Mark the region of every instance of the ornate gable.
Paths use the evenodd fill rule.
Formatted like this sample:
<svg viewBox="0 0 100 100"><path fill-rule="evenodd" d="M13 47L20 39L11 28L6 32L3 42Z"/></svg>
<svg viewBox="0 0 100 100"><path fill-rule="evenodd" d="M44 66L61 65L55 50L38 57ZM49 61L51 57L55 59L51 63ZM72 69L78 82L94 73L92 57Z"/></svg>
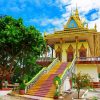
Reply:
<svg viewBox="0 0 100 100"><path fill-rule="evenodd" d="M78 11L77 7L75 13L76 14L71 15L66 25L68 29L69 28L83 28L83 25L79 17Z"/></svg>
<svg viewBox="0 0 100 100"><path fill-rule="evenodd" d="M83 28L83 24L82 24L80 19L75 16L71 16L68 21L66 26L68 27L66 28Z"/></svg>
<svg viewBox="0 0 100 100"><path fill-rule="evenodd" d="M67 52L73 52L73 48L71 44L70 44L67 50Z"/></svg>
<svg viewBox="0 0 100 100"><path fill-rule="evenodd" d="M78 25L74 19L71 19L67 25L68 28L78 28Z"/></svg>

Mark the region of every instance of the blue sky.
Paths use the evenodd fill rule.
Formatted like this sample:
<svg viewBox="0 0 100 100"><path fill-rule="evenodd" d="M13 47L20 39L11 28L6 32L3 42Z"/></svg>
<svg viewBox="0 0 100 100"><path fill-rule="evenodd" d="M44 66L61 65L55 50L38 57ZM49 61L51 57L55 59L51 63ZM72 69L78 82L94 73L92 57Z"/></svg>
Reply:
<svg viewBox="0 0 100 100"><path fill-rule="evenodd" d="M71 9L75 10L77 3L78 10L79 8L79 13L82 20L83 21L85 21L89 23L89 27L93 28L95 23L97 24L97 28L99 32L100 30L100 5L99 0L88 0L88 3L87 0L80 0L82 1L76 0L0 0L0 14L9 15L14 17L15 18L23 18L24 24L27 26L32 25L34 26L43 33L44 32L52 33L55 30L59 30L63 29L63 25L65 25L67 21L70 16L71 12Z"/></svg>

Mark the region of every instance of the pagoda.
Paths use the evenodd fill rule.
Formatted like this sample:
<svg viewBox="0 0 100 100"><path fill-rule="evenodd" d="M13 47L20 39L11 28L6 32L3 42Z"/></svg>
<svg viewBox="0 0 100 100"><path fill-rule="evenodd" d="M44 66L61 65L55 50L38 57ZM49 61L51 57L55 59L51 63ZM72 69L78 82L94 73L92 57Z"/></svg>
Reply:
<svg viewBox="0 0 100 100"><path fill-rule="evenodd" d="M75 56L80 58L95 57L100 57L100 32L97 32L97 28L96 24L95 24L93 29L89 29L88 27L88 23L83 22L81 21L77 7L76 8L75 13L70 15L70 16L67 22L64 26L63 30L57 31L53 32L55 33L49 34L44 34L44 37L47 43L47 45L49 45L52 49L52 57L58 57L60 61L64 61L71 62Z"/></svg>
<svg viewBox="0 0 100 100"><path fill-rule="evenodd" d="M76 9L74 13L71 13L71 14L66 24L64 25L63 30L57 31L51 34L46 33L45 35L44 33L44 37L47 43L52 49L52 56L53 58L57 58L62 62L68 62L73 63L73 59L76 58L77 58L77 61L75 61L75 73L81 72L84 73L88 73L92 78L93 76L93 81L98 82L100 80L98 76L100 73L100 32L97 32L97 27L95 23L94 28L90 29L88 26L88 23L84 22L81 21L79 14L77 6Z"/></svg>
<svg viewBox="0 0 100 100"><path fill-rule="evenodd" d="M27 95L28 95L53 98L56 90L58 91L58 89L55 86L53 79L54 80L56 76L60 77L61 81L62 81L60 87L61 87L59 91L63 91L63 92L70 89L72 84L71 85L70 78L72 77L72 73L77 73L79 72L89 74L93 79L93 87L96 88L100 88L100 82L98 75L100 72L100 33L98 32L97 31L96 26L95 24L93 29L89 29L88 26L88 24L81 21L78 10L76 7L75 13L70 16L66 24L65 26L64 24L64 29L60 31L55 31L54 33L50 34L45 33L44 36L45 39L48 47L48 44L52 49L52 58L56 58L52 61L48 67L44 67L40 73L36 75L36 81L35 78L31 81L32 83L27 86ZM47 57L46 59L48 60ZM33 83L33 87L32 85Z"/></svg>

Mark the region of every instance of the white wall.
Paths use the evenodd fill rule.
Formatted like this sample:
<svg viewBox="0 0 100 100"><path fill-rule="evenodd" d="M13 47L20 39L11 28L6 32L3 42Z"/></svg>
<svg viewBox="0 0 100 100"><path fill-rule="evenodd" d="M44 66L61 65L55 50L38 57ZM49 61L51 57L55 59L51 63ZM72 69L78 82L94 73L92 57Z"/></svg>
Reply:
<svg viewBox="0 0 100 100"><path fill-rule="evenodd" d="M96 64L77 64L76 67L76 73L80 72L88 74L87 73L91 76L91 79L92 77L94 82L98 82L99 81L98 76L98 69Z"/></svg>

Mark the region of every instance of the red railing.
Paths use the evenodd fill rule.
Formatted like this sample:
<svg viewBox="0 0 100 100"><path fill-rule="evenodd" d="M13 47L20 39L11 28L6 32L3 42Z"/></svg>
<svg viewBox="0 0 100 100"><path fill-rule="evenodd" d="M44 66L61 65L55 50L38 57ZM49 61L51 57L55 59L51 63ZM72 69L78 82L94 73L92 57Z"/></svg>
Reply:
<svg viewBox="0 0 100 100"><path fill-rule="evenodd" d="M79 64L100 64L100 57L85 57L81 58L78 58L76 63Z"/></svg>
<svg viewBox="0 0 100 100"><path fill-rule="evenodd" d="M93 87L94 88L100 88L100 82L93 82L91 83Z"/></svg>
<svg viewBox="0 0 100 100"><path fill-rule="evenodd" d="M40 58L35 62L38 64L44 67L45 67L51 64L52 62L55 58L46 57L42 57Z"/></svg>

